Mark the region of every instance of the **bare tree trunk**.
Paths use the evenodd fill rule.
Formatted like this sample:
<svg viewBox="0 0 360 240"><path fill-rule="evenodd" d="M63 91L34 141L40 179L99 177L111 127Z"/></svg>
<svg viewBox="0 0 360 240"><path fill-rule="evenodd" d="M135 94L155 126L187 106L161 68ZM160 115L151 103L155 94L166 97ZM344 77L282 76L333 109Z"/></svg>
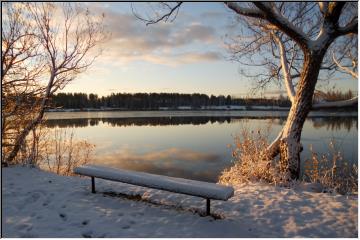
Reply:
<svg viewBox="0 0 360 240"><path fill-rule="evenodd" d="M32 131L33 138L32 140L32 144L29 157L28 162L28 163L30 166L34 166L35 165L36 153L37 139L36 132L36 128L33 128Z"/></svg>
<svg viewBox="0 0 360 240"><path fill-rule="evenodd" d="M298 87L296 95L283 130L282 136L280 142L280 160L281 170L288 175L287 177L291 179L298 179L300 176L300 160L301 144L300 142L303 125L308 114L312 106L312 100L317 80L322 62L326 49L321 49L321 51L313 52L305 54L304 66L301 78L298 84Z"/></svg>
<svg viewBox="0 0 360 240"><path fill-rule="evenodd" d="M44 113L47 106L48 101L51 94L51 88L53 87L53 83L55 78L55 74L56 73L52 72L48 83L45 95L42 100L41 106L38 114L36 118L27 125L18 136L16 139L14 147L8 156L5 160L5 162L10 163L12 162L17 155L20 149L23 145L26 138L30 132L32 130L36 128L43 118Z"/></svg>

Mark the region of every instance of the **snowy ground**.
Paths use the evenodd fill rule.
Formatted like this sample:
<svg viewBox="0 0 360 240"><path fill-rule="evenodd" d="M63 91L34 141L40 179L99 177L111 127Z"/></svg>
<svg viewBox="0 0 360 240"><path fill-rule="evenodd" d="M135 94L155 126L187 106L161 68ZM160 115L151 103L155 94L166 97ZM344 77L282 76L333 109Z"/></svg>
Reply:
<svg viewBox="0 0 360 240"><path fill-rule="evenodd" d="M358 212L357 197L349 197L281 188L257 184L236 187L235 196L226 202L218 201L212 201L212 211L224 219L215 219L211 216L202 217L194 211L205 209L205 200L199 198L143 188L119 183L97 180L97 194L90 194L90 178L70 177L64 177L34 169L20 167L2 168L2 211L2 231L3 237L358 237ZM119 194L104 194L104 192L129 193L136 195L132 200Z"/></svg>

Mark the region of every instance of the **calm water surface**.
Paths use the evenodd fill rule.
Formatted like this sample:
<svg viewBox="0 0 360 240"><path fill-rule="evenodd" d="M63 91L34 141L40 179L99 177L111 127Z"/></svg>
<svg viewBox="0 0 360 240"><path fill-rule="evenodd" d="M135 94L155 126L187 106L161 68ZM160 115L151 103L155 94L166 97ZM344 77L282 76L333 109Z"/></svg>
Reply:
<svg viewBox="0 0 360 240"><path fill-rule="evenodd" d="M264 129L270 126L270 139L275 138L285 121L287 112L253 111L173 111L132 112L74 112L46 113L47 121L45 125L49 128L60 128L72 130L78 139L85 139L96 145L95 154L93 158L93 163L113 167L178 177L215 182L222 171L231 165L231 152L228 145L233 143L233 137L245 128L251 130ZM337 148L342 152L344 159L350 162L357 163L358 151L358 128L357 113L335 112L312 112L305 123L302 138L304 150L301 154L302 159L308 158L310 145L319 153L327 153L329 149L328 145L331 140L335 140Z"/></svg>

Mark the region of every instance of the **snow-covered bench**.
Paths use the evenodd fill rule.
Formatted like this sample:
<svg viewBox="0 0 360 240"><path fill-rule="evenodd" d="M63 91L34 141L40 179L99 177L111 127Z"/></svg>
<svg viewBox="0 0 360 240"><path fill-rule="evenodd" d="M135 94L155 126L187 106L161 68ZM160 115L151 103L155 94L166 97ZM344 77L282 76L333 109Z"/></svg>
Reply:
<svg viewBox="0 0 360 240"><path fill-rule="evenodd" d="M84 165L74 169L74 173L91 177L92 183L92 193L95 193L95 178L100 178L108 180L116 181L134 185L158 189L172 192L201 197L206 199L206 214L210 215L210 199L217 200L223 200L225 201L234 195L234 188L213 183L212 183L165 176L152 174L141 172L117 169L93 165Z"/></svg>

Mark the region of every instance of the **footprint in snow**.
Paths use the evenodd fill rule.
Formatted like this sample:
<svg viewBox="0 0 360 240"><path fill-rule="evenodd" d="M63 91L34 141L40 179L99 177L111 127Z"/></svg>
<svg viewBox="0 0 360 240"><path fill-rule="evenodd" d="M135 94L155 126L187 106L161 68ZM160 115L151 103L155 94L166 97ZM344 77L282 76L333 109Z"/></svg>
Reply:
<svg viewBox="0 0 360 240"><path fill-rule="evenodd" d="M134 213L135 218L136 217L140 216L144 216L144 213L142 212L138 212Z"/></svg>
<svg viewBox="0 0 360 240"><path fill-rule="evenodd" d="M43 202L42 206L48 206L49 204L50 202L51 204L51 200L50 199L46 199L44 203Z"/></svg>
<svg viewBox="0 0 360 240"><path fill-rule="evenodd" d="M28 197L26 198L25 202L28 203L34 203L38 201L40 199L41 195L39 192L35 192L33 193Z"/></svg>
<svg viewBox="0 0 360 240"><path fill-rule="evenodd" d="M91 230L89 231L82 232L82 237L87 238L91 238L93 233Z"/></svg>
<svg viewBox="0 0 360 240"><path fill-rule="evenodd" d="M33 227L29 224L21 224L17 226L16 229L21 230L23 230L27 228L31 228Z"/></svg>
<svg viewBox="0 0 360 240"><path fill-rule="evenodd" d="M30 233L23 233L25 234L20 234L20 238L37 238L38 236L34 234Z"/></svg>
<svg viewBox="0 0 360 240"><path fill-rule="evenodd" d="M61 218L65 221L67 220L67 218L66 214L62 213L60 213L59 216Z"/></svg>
<svg viewBox="0 0 360 240"><path fill-rule="evenodd" d="M82 223L82 225L89 225L87 224L91 221L87 220L84 220Z"/></svg>

